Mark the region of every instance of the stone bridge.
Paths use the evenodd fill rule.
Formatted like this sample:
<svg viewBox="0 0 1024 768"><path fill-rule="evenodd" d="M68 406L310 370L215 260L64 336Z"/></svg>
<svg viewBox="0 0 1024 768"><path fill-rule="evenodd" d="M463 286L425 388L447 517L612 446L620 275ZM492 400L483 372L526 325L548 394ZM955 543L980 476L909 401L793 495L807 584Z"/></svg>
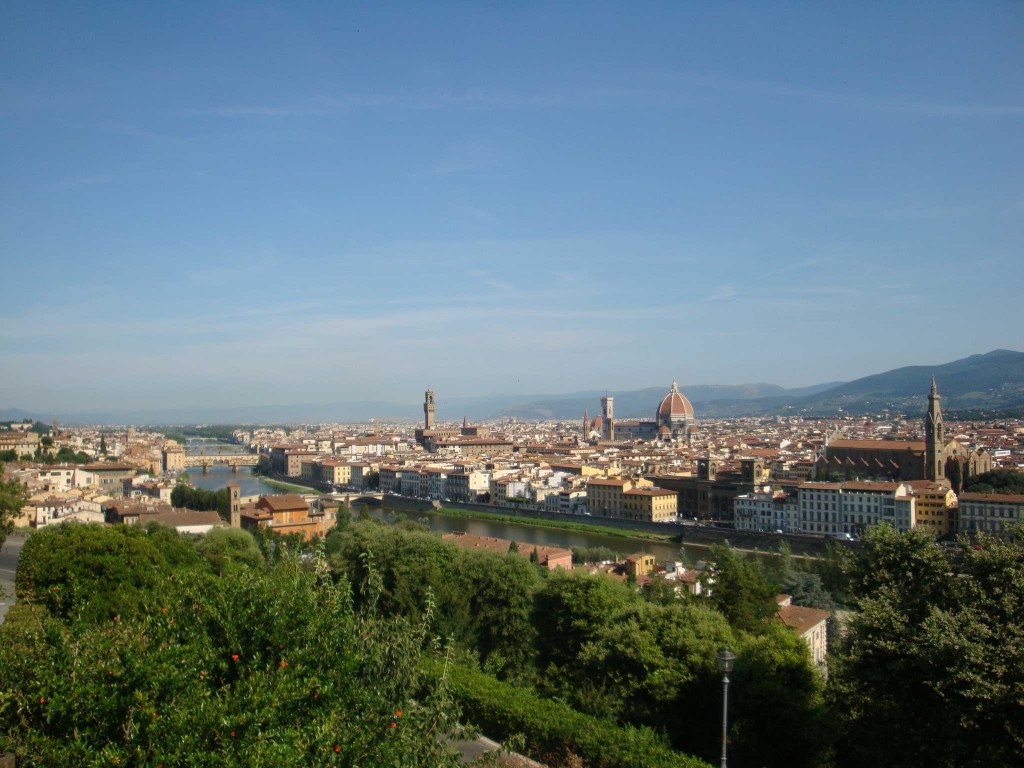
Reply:
<svg viewBox="0 0 1024 768"><path fill-rule="evenodd" d="M337 493L332 495L333 498L343 502L346 506L350 506L354 503L361 503L372 502L376 504L381 504L384 498L384 494L379 492L351 492L349 493Z"/></svg>
<svg viewBox="0 0 1024 768"><path fill-rule="evenodd" d="M229 465L236 473L239 466L256 466L260 458L259 454L198 454L186 456L185 463L187 467L202 467L204 475L208 472L210 465Z"/></svg>

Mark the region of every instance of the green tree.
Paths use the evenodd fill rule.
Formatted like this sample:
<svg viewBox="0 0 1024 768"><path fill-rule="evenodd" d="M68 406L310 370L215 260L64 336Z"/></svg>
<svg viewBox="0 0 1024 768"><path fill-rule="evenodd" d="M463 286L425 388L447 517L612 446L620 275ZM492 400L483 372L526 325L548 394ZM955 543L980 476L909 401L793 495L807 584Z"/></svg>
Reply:
<svg viewBox="0 0 1024 768"><path fill-rule="evenodd" d="M835 609L835 602L831 594L824 586L821 578L818 574L802 571L791 571L782 582L781 589L783 593L791 595L793 604L800 606L831 611Z"/></svg>
<svg viewBox="0 0 1024 768"><path fill-rule="evenodd" d="M1 546L13 528L14 520L19 514L25 502L26 498L23 486L15 480L3 481L3 464L0 462L0 544Z"/></svg>
<svg viewBox="0 0 1024 768"><path fill-rule="evenodd" d="M604 576L557 570L552 573L536 596L533 608L533 623L538 633L538 664L542 672L552 666L557 669L568 668L574 664L583 646L596 638L603 625L613 617L619 615L637 598L628 588ZM569 681L557 674L546 676L545 684L559 689L570 686Z"/></svg>
<svg viewBox="0 0 1024 768"><path fill-rule="evenodd" d="M772 584L754 561L726 545L713 545L708 555L714 564L702 577L706 592L712 605L723 614L734 628L754 632L761 631L765 625L765 620L774 615L777 610L775 599L777 592L776 584Z"/></svg>
<svg viewBox="0 0 1024 768"><path fill-rule="evenodd" d="M965 492L1004 494L1024 494L1024 473L1011 470L995 470L990 472L980 474L964 480L963 491Z"/></svg>
<svg viewBox="0 0 1024 768"><path fill-rule="evenodd" d="M980 536L977 549L967 546L953 559L936 546L928 534L915 531L900 534L885 526L867 532L862 549L850 566L856 611L831 665L829 695L841 726L836 756L842 766L894 765L981 766L1013 764L1024 751L1024 608L1024 546L1019 528L1005 541Z"/></svg>
<svg viewBox="0 0 1024 768"><path fill-rule="evenodd" d="M108 452L105 439L105 436L101 435L100 446L100 451L101 455L106 456Z"/></svg>
<svg viewBox="0 0 1024 768"><path fill-rule="evenodd" d="M509 545L508 552L511 553L519 553L519 547L518 543L514 540L512 540Z"/></svg>
<svg viewBox="0 0 1024 768"><path fill-rule="evenodd" d="M217 573L222 574L234 567L256 568L265 562L264 556L252 534L237 528L214 528L196 542L196 549L211 565Z"/></svg>
<svg viewBox="0 0 1024 768"><path fill-rule="evenodd" d="M157 526L145 530L135 526L60 525L43 528L27 539L22 549L16 576L16 588L18 597L44 605L53 615L61 617L80 615L91 621L105 621L119 615L124 618L142 611L157 589L161 573L173 565L181 571L200 563L194 547L168 529Z"/></svg>

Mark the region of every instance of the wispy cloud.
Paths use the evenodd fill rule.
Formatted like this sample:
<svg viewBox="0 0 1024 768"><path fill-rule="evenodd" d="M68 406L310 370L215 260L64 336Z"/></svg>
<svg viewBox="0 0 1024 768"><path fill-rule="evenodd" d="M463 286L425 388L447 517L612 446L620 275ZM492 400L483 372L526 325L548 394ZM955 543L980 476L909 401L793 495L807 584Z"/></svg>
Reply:
<svg viewBox="0 0 1024 768"><path fill-rule="evenodd" d="M288 104L236 104L214 105L185 110L185 115L238 119L256 118L279 119L327 116L342 114L350 111L393 107L420 110L460 109L467 110L507 110L555 106L564 103L564 97L555 94L525 93L498 90L469 88L462 90L442 90L369 94L323 94L312 97L305 101Z"/></svg>
<svg viewBox="0 0 1024 768"><path fill-rule="evenodd" d="M733 285L723 285L715 292L703 298L703 302L711 302L727 300L736 296L737 292Z"/></svg>
<svg viewBox="0 0 1024 768"><path fill-rule="evenodd" d="M442 157L426 167L425 174L432 176L445 176L482 171L494 168L499 164L501 155L496 146L486 142L471 141L458 144L449 148Z"/></svg>
<svg viewBox="0 0 1024 768"><path fill-rule="evenodd" d="M994 104L933 102L914 96L904 98L882 97L852 92L813 88L785 82L738 78L716 73L688 73L677 79L682 87L731 91L751 95L807 100L860 110L913 115L960 118L979 117L1005 117L1024 116L1024 104Z"/></svg>
<svg viewBox="0 0 1024 768"><path fill-rule="evenodd" d="M756 280L763 280L769 277L805 270L817 265L829 263L835 260L835 256L823 256L802 260L798 262L783 265L767 271L758 276Z"/></svg>

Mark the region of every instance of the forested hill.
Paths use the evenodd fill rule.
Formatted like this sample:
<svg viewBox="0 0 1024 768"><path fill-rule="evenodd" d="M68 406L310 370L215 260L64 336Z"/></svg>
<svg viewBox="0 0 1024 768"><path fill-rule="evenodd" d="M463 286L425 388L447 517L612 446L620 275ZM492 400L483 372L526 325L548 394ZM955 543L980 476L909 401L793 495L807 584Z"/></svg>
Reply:
<svg viewBox="0 0 1024 768"><path fill-rule="evenodd" d="M795 410L832 413L840 409L855 413L875 412L884 407L906 410L919 410L925 406L932 377L936 379L944 410L1024 407L1024 353L1008 350L996 350L985 354L979 354L944 364L931 366L909 366L862 378L838 386L822 393L801 398L789 405Z"/></svg>

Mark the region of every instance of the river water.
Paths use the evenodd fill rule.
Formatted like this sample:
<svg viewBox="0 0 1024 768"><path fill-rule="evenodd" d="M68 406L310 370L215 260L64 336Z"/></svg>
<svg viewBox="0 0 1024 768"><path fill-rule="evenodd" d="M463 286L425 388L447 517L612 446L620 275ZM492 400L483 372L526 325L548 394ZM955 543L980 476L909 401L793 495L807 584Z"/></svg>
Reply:
<svg viewBox="0 0 1024 768"><path fill-rule="evenodd" d="M194 487L209 490L220 490L232 482L238 483L240 487L240 496L247 496L282 493L263 481L260 477L253 475L251 467L240 467L237 472L232 472L230 467L224 466L211 466L207 474L203 474L201 467L188 467L190 481Z"/></svg>
<svg viewBox="0 0 1024 768"><path fill-rule="evenodd" d="M239 467L235 473L230 467L223 465L213 465L208 468L208 473L203 473L201 465L190 463L189 458L205 455L243 454L248 453L242 446L220 442L204 442L186 446L186 467L193 487L209 490L220 490L232 482L239 483L241 496L248 496L279 493L280 492L264 482L260 477L254 475L251 467Z"/></svg>
<svg viewBox="0 0 1024 768"><path fill-rule="evenodd" d="M449 516L430 511L418 512L398 511L368 507L366 513L377 519L392 523L404 518L423 523L439 534L462 531L475 535L513 540L526 545L542 545L566 548L583 547L604 547L622 555L644 552L654 555L658 561L679 560L691 564L707 556L707 547L636 540L606 534L548 528L493 520ZM240 467L236 473L226 466L211 466L207 474L203 474L200 466L189 468L190 480L195 487L210 490L219 490L231 482L238 482L242 496L279 493L253 473L250 467ZM198 449L189 448L188 455L246 452L238 446L219 443L209 443Z"/></svg>

